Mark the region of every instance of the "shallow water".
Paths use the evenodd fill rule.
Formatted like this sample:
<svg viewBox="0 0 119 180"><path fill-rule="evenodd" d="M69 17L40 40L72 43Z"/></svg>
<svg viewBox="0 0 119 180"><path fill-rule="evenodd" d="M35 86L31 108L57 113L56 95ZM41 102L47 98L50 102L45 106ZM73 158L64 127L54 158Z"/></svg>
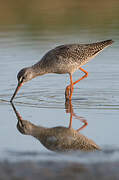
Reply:
<svg viewBox="0 0 119 180"><path fill-rule="evenodd" d="M118 139L119 135L118 127L119 123L119 85L118 81L119 73L119 63L118 59L119 55L118 51L119 31L117 21L118 17L117 8L119 3L113 2L111 7L112 9L108 12L101 9L100 12L101 16L98 15L99 23L96 24L96 20L89 11L89 19L83 23L82 17L79 13L79 22L75 22L76 12L78 13L78 7L71 5L70 15L71 23L67 23L68 15L65 17L64 21L68 25L62 24L62 20L57 23L57 16L54 16L59 12L58 10L53 17L52 10L47 14L45 10L40 12L44 19L50 15L52 15L48 18L54 17L54 21L45 26L35 23L33 27L29 27L27 23L23 24L20 22L16 24L12 22L0 25L0 55L1 59L0 64L0 113L1 117L0 120L1 124L0 129L1 134L0 139L0 150L1 152L0 159L18 160L27 158L40 159L44 160L51 159L57 160L62 158L74 161L92 161L117 160L119 156L118 150L119 148L119 143ZM115 42L114 44L103 51L92 61L83 67L89 72L89 77L79 83L75 87L72 100L73 111L79 116L83 117L88 122L88 126L80 132L84 135L91 139L102 148L102 152L88 154L90 153L77 153L71 157L71 156L60 155L46 149L39 141L32 137L20 134L16 127L17 119L9 101L17 84L17 74L20 69L26 66L30 66L36 62L50 49L58 45L67 43L92 42L98 41L112 38ZM48 127L63 126L68 127L69 123L70 114L67 114L65 108L65 101L64 94L66 85L69 83L69 76L67 75L48 74L34 79L23 86L17 95L14 101L15 106L23 118L37 125ZM73 118L73 129L80 128L82 124L79 120ZM78 71L73 75L73 79L75 80L82 76L82 72ZM101 19L106 21L101 23ZM88 8L86 4L84 9ZM92 13L96 15L96 11ZM59 15L59 19L63 17ZM49 23L50 19L46 19Z"/></svg>

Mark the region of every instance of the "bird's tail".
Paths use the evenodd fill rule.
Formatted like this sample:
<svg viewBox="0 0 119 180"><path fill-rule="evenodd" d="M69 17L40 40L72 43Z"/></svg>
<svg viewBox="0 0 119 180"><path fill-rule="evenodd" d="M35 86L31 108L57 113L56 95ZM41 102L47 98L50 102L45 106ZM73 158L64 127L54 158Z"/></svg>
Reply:
<svg viewBox="0 0 119 180"><path fill-rule="evenodd" d="M98 47L100 51L101 50L106 47L110 45L115 41L111 40L106 40L104 41L98 42L93 44L93 46L97 48L98 50Z"/></svg>
<svg viewBox="0 0 119 180"><path fill-rule="evenodd" d="M106 40L99 43L103 45L102 46L106 47L106 46L110 45L115 41L111 40Z"/></svg>

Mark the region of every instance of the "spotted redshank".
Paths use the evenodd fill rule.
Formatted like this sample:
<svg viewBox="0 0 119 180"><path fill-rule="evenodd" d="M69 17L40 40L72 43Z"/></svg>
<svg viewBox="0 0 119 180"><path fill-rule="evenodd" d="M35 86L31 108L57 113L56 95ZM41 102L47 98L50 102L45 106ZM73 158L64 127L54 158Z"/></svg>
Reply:
<svg viewBox="0 0 119 180"><path fill-rule="evenodd" d="M73 86L80 81L88 76L88 72L81 67L81 66L85 64L91 59L94 57L101 51L106 47L112 44L114 42L111 40L107 40L105 41L89 44L72 44L62 45L55 48L51 50L43 56L41 60L35 64L29 67L24 68L20 70L17 76L18 80L18 84L16 89L10 101L12 102L12 101L20 88L24 83L38 76L46 74L51 73L63 74L68 73L70 77L70 85L67 86L65 92L65 98L71 100L73 92ZM72 74L79 69L85 73L86 74L76 81L74 83L72 79Z"/></svg>

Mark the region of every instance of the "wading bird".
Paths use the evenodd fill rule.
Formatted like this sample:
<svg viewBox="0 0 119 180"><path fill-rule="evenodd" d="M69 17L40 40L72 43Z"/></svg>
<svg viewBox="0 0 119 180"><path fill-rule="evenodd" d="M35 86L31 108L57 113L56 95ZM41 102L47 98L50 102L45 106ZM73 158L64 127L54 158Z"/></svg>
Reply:
<svg viewBox="0 0 119 180"><path fill-rule="evenodd" d="M65 92L65 98L71 100L73 92L73 86L81 80L87 77L88 76L88 72L84 70L81 66L85 64L91 59L94 57L101 51L106 47L112 44L114 42L111 40L107 40L105 41L89 44L72 44L62 45L55 48L51 50L43 56L41 60L35 64L29 67L24 68L20 70L17 76L18 80L18 84L16 89L10 101L11 102L12 102L15 96L22 85L26 82L38 76L46 74L51 73L63 74L68 73L70 77L70 85L67 86ZM86 74L76 81L74 83L72 79L72 74L79 69L85 73Z"/></svg>

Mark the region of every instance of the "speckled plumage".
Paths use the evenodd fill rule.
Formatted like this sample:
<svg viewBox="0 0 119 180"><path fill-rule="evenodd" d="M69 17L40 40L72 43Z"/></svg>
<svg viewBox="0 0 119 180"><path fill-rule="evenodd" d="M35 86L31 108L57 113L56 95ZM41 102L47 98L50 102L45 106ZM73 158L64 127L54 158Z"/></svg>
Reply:
<svg viewBox="0 0 119 180"><path fill-rule="evenodd" d="M114 41L110 40L106 40L108 41L104 41L90 44L72 44L62 45L55 48L51 50L43 56L43 58L39 62L32 66L35 70L35 71L39 71L40 74L40 70L41 68L41 72L45 72L42 74L49 73L58 73L60 74L67 73L71 74L81 67L82 65L86 64L89 60L95 56L106 47L110 45Z"/></svg>

